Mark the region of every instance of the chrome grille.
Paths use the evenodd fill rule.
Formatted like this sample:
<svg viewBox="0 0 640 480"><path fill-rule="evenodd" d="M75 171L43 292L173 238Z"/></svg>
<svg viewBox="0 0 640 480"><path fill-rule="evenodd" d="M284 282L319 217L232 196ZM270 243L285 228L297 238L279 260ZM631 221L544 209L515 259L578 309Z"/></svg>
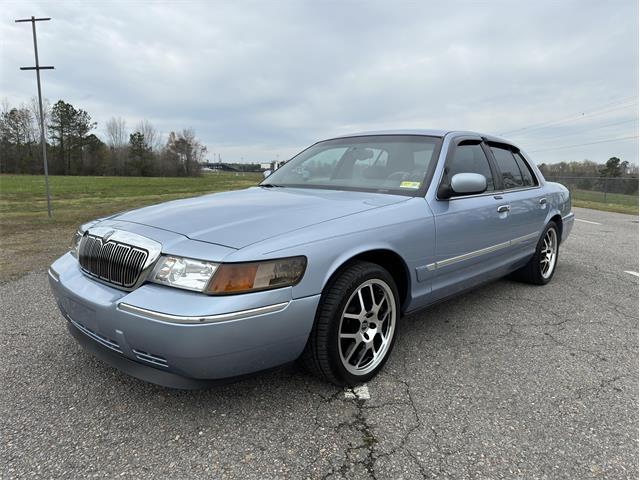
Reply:
<svg viewBox="0 0 640 480"><path fill-rule="evenodd" d="M112 240L104 242L101 237L85 234L81 242L78 254L79 262L83 270L89 274L106 282L125 288L131 288L137 283L149 254L147 250Z"/></svg>

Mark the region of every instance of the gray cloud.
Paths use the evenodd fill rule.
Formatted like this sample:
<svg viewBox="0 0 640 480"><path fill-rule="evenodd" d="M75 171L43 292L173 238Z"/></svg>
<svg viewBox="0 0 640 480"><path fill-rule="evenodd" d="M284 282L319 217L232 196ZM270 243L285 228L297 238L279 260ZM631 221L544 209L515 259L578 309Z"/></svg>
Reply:
<svg viewBox="0 0 640 480"><path fill-rule="evenodd" d="M110 116L123 116L130 127L145 117L164 132L192 126L211 151L222 154L224 160L257 161L291 155L313 141L338 133L386 128L453 128L498 133L560 119L570 119L546 128L522 130L507 135L532 152L538 162L591 159L601 161L613 155L638 163L638 139L557 149L565 146L638 135L638 14L636 1L593 2L579 1L497 2L285 2L59 2L55 4L22 2L5 4L1 17L0 95L13 103L26 102L36 89L33 75L17 69L34 61L28 25L12 23L14 18L36 15L52 16L52 22L38 25L42 63L56 65L56 71L44 73L44 94L52 101L62 98L90 112L101 128Z"/></svg>

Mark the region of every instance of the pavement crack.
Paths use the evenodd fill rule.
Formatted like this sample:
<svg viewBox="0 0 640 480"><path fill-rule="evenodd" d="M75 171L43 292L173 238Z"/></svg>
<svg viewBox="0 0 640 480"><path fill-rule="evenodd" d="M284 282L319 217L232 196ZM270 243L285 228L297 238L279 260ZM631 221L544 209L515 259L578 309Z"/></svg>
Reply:
<svg viewBox="0 0 640 480"><path fill-rule="evenodd" d="M600 353L592 351L588 349L577 347L578 346L568 344L558 339L548 332L544 332L544 335L550 338L556 345L564 347L570 350L578 351L594 357L602 361L607 361L607 358L601 355Z"/></svg>

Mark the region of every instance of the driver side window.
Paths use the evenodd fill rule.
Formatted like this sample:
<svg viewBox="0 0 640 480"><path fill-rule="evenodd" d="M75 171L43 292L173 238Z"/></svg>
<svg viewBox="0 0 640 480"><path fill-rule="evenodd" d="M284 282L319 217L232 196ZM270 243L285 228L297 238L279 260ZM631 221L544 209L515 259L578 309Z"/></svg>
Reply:
<svg viewBox="0 0 640 480"><path fill-rule="evenodd" d="M446 166L443 178L443 183L450 184L451 178L458 173L475 173L483 175L486 179L487 187L486 191L495 191L494 181L489 162L480 143L475 141L464 141L455 147L452 157Z"/></svg>

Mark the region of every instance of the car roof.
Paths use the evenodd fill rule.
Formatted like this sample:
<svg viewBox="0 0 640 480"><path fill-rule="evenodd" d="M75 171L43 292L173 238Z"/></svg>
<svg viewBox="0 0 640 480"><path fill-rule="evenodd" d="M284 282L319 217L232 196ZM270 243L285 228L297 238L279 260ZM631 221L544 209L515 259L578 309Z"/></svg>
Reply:
<svg viewBox="0 0 640 480"><path fill-rule="evenodd" d="M454 136L463 136L468 135L481 137L489 141L514 145L513 143L509 141L496 136L471 131L455 130L431 129L397 129L393 130L389 130L369 131L338 135L329 139L345 138L374 135L417 135L441 137L450 134Z"/></svg>

